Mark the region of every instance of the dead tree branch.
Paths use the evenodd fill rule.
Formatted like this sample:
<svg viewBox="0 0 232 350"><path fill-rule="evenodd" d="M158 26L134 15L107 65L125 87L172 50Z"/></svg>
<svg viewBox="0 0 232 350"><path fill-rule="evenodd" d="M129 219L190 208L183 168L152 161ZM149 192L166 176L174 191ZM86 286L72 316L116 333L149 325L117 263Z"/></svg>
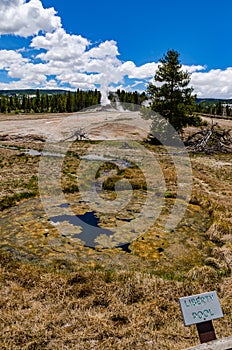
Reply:
<svg viewBox="0 0 232 350"><path fill-rule="evenodd" d="M204 129L193 134L189 136L185 144L188 150L192 152L217 153L232 153L232 138L230 132L232 130L227 130L223 129L216 124L211 123L211 126L208 126Z"/></svg>

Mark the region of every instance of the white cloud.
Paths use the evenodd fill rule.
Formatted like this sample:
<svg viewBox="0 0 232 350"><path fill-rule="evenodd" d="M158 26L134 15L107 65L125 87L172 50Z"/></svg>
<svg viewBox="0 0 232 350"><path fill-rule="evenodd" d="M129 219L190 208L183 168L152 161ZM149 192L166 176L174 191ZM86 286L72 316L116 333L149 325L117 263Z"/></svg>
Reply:
<svg viewBox="0 0 232 350"><path fill-rule="evenodd" d="M94 84L99 84L101 80L100 75L101 74L91 74L81 73L75 72L77 73L73 74L70 72L62 74L61 74L57 76L57 79L63 83L63 84L68 83L72 86L76 86L80 83L84 83L86 85L88 84L94 86Z"/></svg>
<svg viewBox="0 0 232 350"><path fill-rule="evenodd" d="M52 79L48 81L47 81L43 84L43 88L46 89L57 89L59 88L56 80Z"/></svg>
<svg viewBox="0 0 232 350"><path fill-rule="evenodd" d="M19 6L19 4L23 1L17 0L1 0L0 7L0 8L7 9L7 8Z"/></svg>
<svg viewBox="0 0 232 350"><path fill-rule="evenodd" d="M127 76L131 79L144 79L149 78L154 76L156 69L157 71L158 64L154 62L144 64L144 65L138 67L131 61L127 61L120 68L124 75L129 75Z"/></svg>
<svg viewBox="0 0 232 350"><path fill-rule="evenodd" d="M117 57L119 54L117 44L116 42L112 40L101 43L97 46L88 50L90 43L89 41L81 36L67 34L63 29L59 29L52 33L48 33L44 36L38 36L33 38L30 46L35 49L43 49L47 51L36 55L45 64L43 64L47 73L56 75L56 79L62 84L77 88L94 89L96 84L101 85L101 90L103 95L103 99L107 102L107 91L108 87L111 82L121 82L123 79L123 72L120 71L121 62Z"/></svg>
<svg viewBox="0 0 232 350"><path fill-rule="evenodd" d="M99 45L98 47L93 48L86 53L86 56L90 58L97 59L104 59L108 57L115 57L119 55L117 44L114 40L110 40L110 41L107 40Z"/></svg>
<svg viewBox="0 0 232 350"><path fill-rule="evenodd" d="M191 77L191 83L194 88L196 93L197 93L198 97L210 98L232 98L232 66L224 70L219 69L211 70L207 72L194 72Z"/></svg>
<svg viewBox="0 0 232 350"><path fill-rule="evenodd" d="M61 27L61 21L60 17L56 16L56 11L52 8L44 9L42 4L40 0L31 0L27 3L26 0L1 0L0 5L0 34L11 34L18 35L24 37L28 37L37 34L41 31L46 32L51 32L60 27Z"/></svg>
<svg viewBox="0 0 232 350"><path fill-rule="evenodd" d="M17 51L9 50L0 50L0 69L6 71L11 82L0 82L0 89L41 88L63 88L67 86L71 88L92 89L100 85L103 96L103 102L107 103L107 90L120 88L130 91L143 86L152 81L159 63L151 62L138 66L132 61L123 62L119 57L119 50L116 40L107 40L93 47L88 39L76 34L68 34L61 26L61 20L53 8L45 9L40 0L0 0L0 34L12 34L24 37L34 36L31 41L30 48L33 52L30 56L21 49ZM199 65L183 65L183 69L188 71L191 75L191 84L199 97L232 98L232 67L224 70L216 69L207 72L205 66ZM24 58L25 53L30 58Z"/></svg>
<svg viewBox="0 0 232 350"><path fill-rule="evenodd" d="M188 66L186 65L182 65L182 69L188 72L188 73L192 73L197 71L201 71L206 69L206 66L198 65L192 65Z"/></svg>
<svg viewBox="0 0 232 350"><path fill-rule="evenodd" d="M38 50L43 48L48 52L39 54L37 57L44 61L53 61L57 62L59 61L63 62L70 61L74 60L81 56L85 52L86 48L90 43L88 40L79 35L71 35L66 33L64 29L60 28L52 33L48 33L44 36L38 36L33 38L30 46Z"/></svg>
<svg viewBox="0 0 232 350"><path fill-rule="evenodd" d="M10 70L14 64L21 65L19 64L24 64L29 61L27 60L29 59L23 58L23 56L21 54L15 51L11 50L0 50L0 69L3 70Z"/></svg>
<svg viewBox="0 0 232 350"><path fill-rule="evenodd" d="M26 89L33 88L33 86L27 82L19 81L12 81L9 83L0 82L0 89L3 90L14 89L12 90L17 89Z"/></svg>

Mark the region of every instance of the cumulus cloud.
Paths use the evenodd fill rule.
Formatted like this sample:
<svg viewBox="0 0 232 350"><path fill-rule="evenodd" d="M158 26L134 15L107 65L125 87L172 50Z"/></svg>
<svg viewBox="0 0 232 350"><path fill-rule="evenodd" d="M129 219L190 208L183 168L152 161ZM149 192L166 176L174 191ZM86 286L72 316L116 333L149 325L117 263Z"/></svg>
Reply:
<svg viewBox="0 0 232 350"><path fill-rule="evenodd" d="M61 21L60 17L56 16L56 12L54 8L44 9L42 4L40 0L31 0L27 3L26 0L1 0L0 5L0 34L11 34L18 35L24 37L28 37L37 34L41 31L46 32L51 32L60 27L61 27Z"/></svg>
<svg viewBox="0 0 232 350"><path fill-rule="evenodd" d="M149 78L154 76L156 69L157 71L158 64L154 62L150 63L147 63L143 65L138 67L131 61L126 61L120 68L124 75L129 75L127 76L131 79L144 79Z"/></svg>
<svg viewBox="0 0 232 350"><path fill-rule="evenodd" d="M61 28L52 33L48 33L44 36L41 35L33 38L30 46L34 49L40 50L42 49L47 51L40 53L35 57L41 60L48 74L56 75L56 79L62 84L77 88L95 89L96 85L100 85L103 103L108 103L107 92L109 84L113 82L122 82L124 73L119 69L122 63L117 57L119 54L117 44L114 40L108 40L101 43L97 46L90 48L91 43L85 38L79 35L70 35L66 33L64 29Z"/></svg>
<svg viewBox="0 0 232 350"><path fill-rule="evenodd" d="M91 43L86 39L79 35L73 35L67 34L63 28L58 28L54 33L48 33L44 36L38 36L32 39L30 46L38 50L40 49L44 49L48 52L39 54L37 57L44 61L61 61L63 62L76 60L79 57L85 52L86 48Z"/></svg>
<svg viewBox="0 0 232 350"><path fill-rule="evenodd" d="M232 98L232 66L224 70L218 69L213 69L207 72L194 72L191 77L191 82L198 96L199 97L208 98L212 97L217 98Z"/></svg>
<svg viewBox="0 0 232 350"><path fill-rule="evenodd" d="M188 72L188 73L192 73L197 71L201 71L206 69L206 66L198 65L192 65L188 66L186 65L182 65L182 69Z"/></svg>
<svg viewBox="0 0 232 350"><path fill-rule="evenodd" d="M86 57L92 58L95 59L104 59L108 57L115 57L119 55L117 44L114 40L108 40L102 43L97 47L92 48L92 49L87 52L86 53Z"/></svg>
<svg viewBox="0 0 232 350"><path fill-rule="evenodd" d="M20 4L20 0L1 0L0 7L1 8L5 9L10 8L14 6L16 7L17 6Z"/></svg>
<svg viewBox="0 0 232 350"><path fill-rule="evenodd" d="M23 56L21 54L15 51L11 50L0 50L0 69L3 70L10 70L15 64L20 65L24 64L29 61L27 60L29 59L23 58Z"/></svg>

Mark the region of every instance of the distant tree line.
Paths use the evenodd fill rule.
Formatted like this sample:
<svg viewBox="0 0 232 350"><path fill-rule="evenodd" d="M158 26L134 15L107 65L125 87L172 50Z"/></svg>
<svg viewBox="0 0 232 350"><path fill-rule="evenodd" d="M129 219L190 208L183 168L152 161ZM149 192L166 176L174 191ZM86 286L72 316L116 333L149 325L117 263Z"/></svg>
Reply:
<svg viewBox="0 0 232 350"><path fill-rule="evenodd" d="M16 94L11 96L5 95L0 95L0 113L12 113L10 112L18 113L54 113L75 112L93 105L99 104L100 102L101 96L100 92L96 90L92 91L85 91L77 90L76 92L56 93L53 94L43 93L38 89L34 95L25 95L27 94L20 95Z"/></svg>
<svg viewBox="0 0 232 350"><path fill-rule="evenodd" d="M230 104L225 103L222 101L217 101L216 103L212 103L208 104L204 103L197 103L195 107L195 111L200 113L204 113L213 115L228 116L232 116L232 105Z"/></svg>
<svg viewBox="0 0 232 350"><path fill-rule="evenodd" d="M75 93L70 91L59 93L44 93L43 91L37 90L34 95L20 94L14 94L10 95L4 94L0 94L0 113L55 113L76 112L94 105L100 104L101 99L101 95L100 91L96 90L83 91L78 89ZM126 92L123 90L117 90L117 93L119 101L134 104L141 104L146 98L145 93L139 94L137 91L133 92ZM109 97L113 101L115 98L115 94L111 93L110 92Z"/></svg>
<svg viewBox="0 0 232 350"><path fill-rule="evenodd" d="M112 102L116 102L117 100L122 103L127 103L133 105L141 105L146 99L147 101L147 96L145 92L140 93L136 91L131 92L127 92L123 90L118 89L115 93L110 93L109 98ZM133 108L132 105L131 107Z"/></svg>
<svg viewBox="0 0 232 350"><path fill-rule="evenodd" d="M78 89L76 92L67 91L57 92L59 91L50 92L41 90L31 91L28 93L18 90L17 92L5 91L0 91L0 113L66 113L76 112L89 107L100 104L101 98L101 93L96 88L95 90L83 91ZM118 89L116 92L109 92L109 98L111 102L117 102L129 104L125 108L133 110L134 106L143 104L149 97L146 91L141 93L136 91L130 92ZM192 111L215 115L232 116L232 104L227 104L226 101L196 102L192 107Z"/></svg>

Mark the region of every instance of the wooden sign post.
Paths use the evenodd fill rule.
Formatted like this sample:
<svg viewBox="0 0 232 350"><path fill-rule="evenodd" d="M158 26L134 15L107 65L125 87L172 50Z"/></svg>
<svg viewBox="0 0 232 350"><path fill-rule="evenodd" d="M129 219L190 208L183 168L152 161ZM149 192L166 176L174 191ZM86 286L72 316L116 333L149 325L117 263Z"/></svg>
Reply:
<svg viewBox="0 0 232 350"><path fill-rule="evenodd" d="M199 336L201 343L205 343L216 339L216 336L213 325L212 320L223 317L223 313L220 304L216 291L211 292L199 294L180 298L179 301L184 321L185 326L196 324Z"/></svg>

